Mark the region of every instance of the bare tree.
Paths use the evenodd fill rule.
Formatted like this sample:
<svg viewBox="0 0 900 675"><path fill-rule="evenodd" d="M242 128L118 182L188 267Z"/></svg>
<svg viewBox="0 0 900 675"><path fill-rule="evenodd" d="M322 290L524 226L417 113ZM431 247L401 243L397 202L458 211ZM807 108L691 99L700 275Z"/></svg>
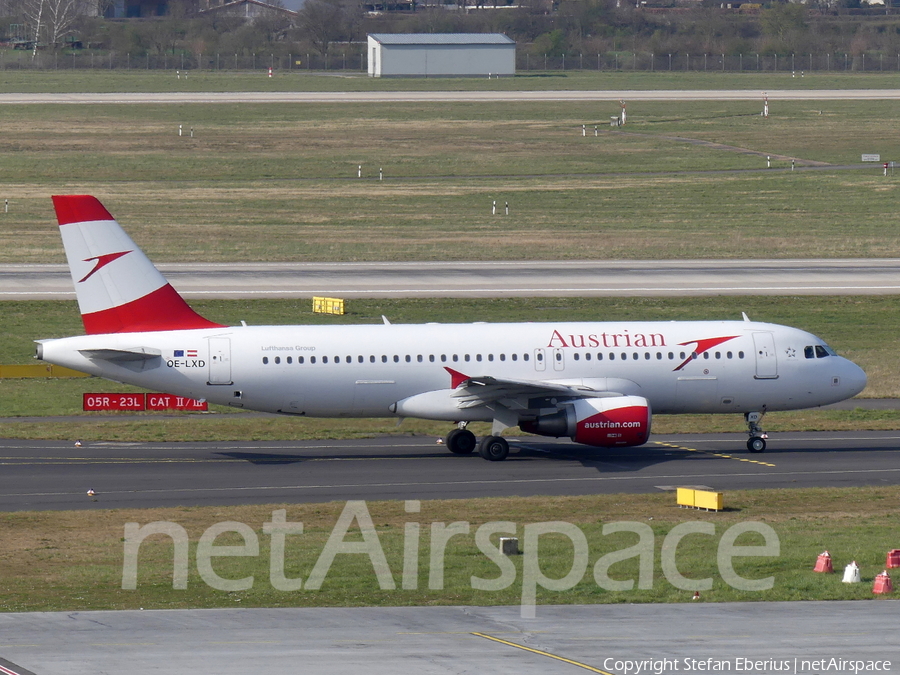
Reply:
<svg viewBox="0 0 900 675"><path fill-rule="evenodd" d="M33 59L36 52L38 43L42 34L46 36L46 42L55 49L66 34L70 32L73 25L81 17L87 14L90 4L87 0L27 0L23 4L23 11L30 24L34 26L34 46Z"/></svg>

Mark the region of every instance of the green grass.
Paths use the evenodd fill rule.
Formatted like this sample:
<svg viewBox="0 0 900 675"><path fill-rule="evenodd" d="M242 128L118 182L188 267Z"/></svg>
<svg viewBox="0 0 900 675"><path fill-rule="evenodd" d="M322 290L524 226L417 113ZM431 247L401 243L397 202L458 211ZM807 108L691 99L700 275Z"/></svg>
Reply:
<svg viewBox="0 0 900 675"><path fill-rule="evenodd" d="M900 494L898 487L848 489L813 489L725 493L726 511L718 514L677 509L674 494L422 501L419 514L407 514L400 502L373 502L366 505L396 587L392 590L380 588L368 555L338 554L320 590L276 591L269 582L270 537L261 530L276 508L285 508L287 522L303 522L303 534L287 536L285 576L307 580L336 523L343 504L284 505L63 512L25 512L0 515L5 547L0 554L0 607L7 611L60 611L102 609L158 609L218 607L456 605L516 605L521 600L524 556L513 557L515 580L504 590L482 591L472 589L471 576L495 580L501 572L475 544L477 527L494 519L513 522L521 543L526 525L552 521L570 522L585 534L589 552L587 572L570 590L554 592L538 590L538 604L661 602L689 601L693 593L671 584L660 569L662 541L676 524L701 521L713 524L715 535L688 535L679 546L674 557L680 573L692 580L713 578L713 589L703 592L704 601L846 600L871 598L873 576L882 570L887 551L896 546L897 529L894 506ZM595 581L592 568L601 557L636 544L637 534L602 534L603 524L625 521L650 526L655 542L652 589L608 590ZM735 571L746 579L775 578L771 591L738 591L722 581L716 561L718 542L729 526L754 521L773 527L781 547L778 556L736 558ZM205 584L196 567L196 543L206 528L226 520L247 524L261 544L258 556L212 559L215 573L228 581L253 576L250 590L220 591ZM137 559L137 590L122 590L125 522L143 525L158 521L177 523L187 531L191 543L187 590L172 589L173 559L171 538L155 536L143 541ZM563 535L541 536L537 559L543 575L561 579L572 567L573 547ZM452 538L445 549L443 588L429 589L433 523L469 522L469 532ZM405 524L420 522L418 566L415 588L401 589ZM838 572L853 559L860 563L864 584L842 584L840 574L824 575L811 572L818 553L829 549ZM612 580L625 581L638 578L638 560L634 558L613 564L608 571ZM243 539L234 534L219 536L214 545L243 545ZM758 547L764 543L760 535L746 534L736 544ZM361 542L358 524L353 522L344 540Z"/></svg>
<svg viewBox="0 0 900 675"><path fill-rule="evenodd" d="M789 172L791 156L800 168L816 163L859 166L864 151L900 158L900 102L780 102L767 122L759 116L759 102L634 104L624 131L592 127L617 110L617 104L467 104L361 105L10 106L0 109L0 167L5 183L0 199L10 199L9 213L0 213L0 262L62 262L50 199L52 193L98 194L154 260L376 260L739 257L887 257L900 255L900 235L894 226L899 174L884 177L874 164L858 170L831 168ZM492 201L510 204L510 216L491 216ZM194 139L177 135L178 124L196 129ZM773 156L773 170L765 170L767 154ZM582 122L592 129L587 138L581 136Z"/></svg>
<svg viewBox="0 0 900 675"><path fill-rule="evenodd" d="M316 72L276 69L275 77L267 78L268 61L255 72L237 71L220 70L191 70L187 78L178 78L175 71L179 64L172 60L170 70L105 70L98 55L95 70L22 70L8 69L18 56L23 64L30 54L3 52L2 63L7 69L0 71L0 92L34 93L105 92L318 91L357 91L584 90L717 89L887 89L896 87L897 72L807 72L803 78L793 77L789 71L757 73L749 70L742 72L683 72L673 71L639 72L624 71L614 72L521 70L514 78L372 78L358 69L358 60L347 59L353 65L345 71ZM531 65L538 65L538 59L530 59Z"/></svg>

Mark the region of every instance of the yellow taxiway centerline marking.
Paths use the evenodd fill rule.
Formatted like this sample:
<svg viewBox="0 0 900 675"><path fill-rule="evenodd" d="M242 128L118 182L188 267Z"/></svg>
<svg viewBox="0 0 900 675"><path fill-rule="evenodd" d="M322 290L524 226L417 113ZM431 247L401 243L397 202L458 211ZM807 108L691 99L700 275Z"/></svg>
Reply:
<svg viewBox="0 0 900 675"><path fill-rule="evenodd" d="M725 459L729 459L742 462L755 464L770 467L774 467L777 465L761 461L737 457L727 454L708 451L658 441L654 441L655 445L697 453L704 454Z"/></svg>
<svg viewBox="0 0 900 675"><path fill-rule="evenodd" d="M472 635L493 641L557 660L603 675L613 675L612 673L590 666L586 664L563 657L545 651L539 650L491 636L480 632L471 632Z"/></svg>

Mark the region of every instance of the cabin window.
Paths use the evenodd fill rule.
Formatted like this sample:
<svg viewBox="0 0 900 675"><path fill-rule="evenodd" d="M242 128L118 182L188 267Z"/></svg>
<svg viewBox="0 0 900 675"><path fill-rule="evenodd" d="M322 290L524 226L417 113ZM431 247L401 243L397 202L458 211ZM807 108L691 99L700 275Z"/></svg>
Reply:
<svg viewBox="0 0 900 675"><path fill-rule="evenodd" d="M316 358L317 357L314 356L310 357L310 362L311 364L315 364L316 362Z"/></svg>
<svg viewBox="0 0 900 675"><path fill-rule="evenodd" d="M738 358L740 359L744 359L745 357L745 355L743 351L739 351L738 354Z"/></svg>
<svg viewBox="0 0 900 675"><path fill-rule="evenodd" d="M334 363L340 363L340 358L339 356L335 356L334 359Z"/></svg>
<svg viewBox="0 0 900 675"><path fill-rule="evenodd" d="M708 360L710 358L709 353L710 352L704 352L703 355L704 359Z"/></svg>
<svg viewBox="0 0 900 675"><path fill-rule="evenodd" d="M615 355L614 353L610 353L609 355L609 359L610 361L614 361L615 359Z"/></svg>
<svg viewBox="0 0 900 675"><path fill-rule="evenodd" d="M269 360L268 357L263 357L262 360L263 364L268 364Z"/></svg>
<svg viewBox="0 0 900 675"><path fill-rule="evenodd" d="M529 356L526 352L523 356L523 360L527 362L528 360L529 362ZM542 361L543 356L541 353L540 358Z"/></svg>
<svg viewBox="0 0 900 675"><path fill-rule="evenodd" d="M573 359L576 361L580 360L579 352L578 354L577 352L573 354Z"/></svg>
<svg viewBox="0 0 900 675"><path fill-rule="evenodd" d="M376 362L376 358L374 355L370 355L369 359L370 363L374 363Z"/></svg>
<svg viewBox="0 0 900 675"><path fill-rule="evenodd" d="M465 362L469 362L470 360L470 356L469 354L465 354L464 356L464 360Z"/></svg>
<svg viewBox="0 0 900 675"><path fill-rule="evenodd" d="M327 356L323 356L322 358L322 362L323 364L327 364L328 362L328 358Z"/></svg>
<svg viewBox="0 0 900 675"><path fill-rule="evenodd" d="M505 361L506 359L506 355L504 354L500 354L499 357L500 361Z"/></svg>
<svg viewBox="0 0 900 675"><path fill-rule="evenodd" d="M399 355L394 355L393 358L394 363L399 363L400 360Z"/></svg>
<svg viewBox="0 0 900 675"><path fill-rule="evenodd" d="M446 362L447 360L447 359L446 355L442 354L440 358L441 358L441 362Z"/></svg>
<svg viewBox="0 0 900 675"><path fill-rule="evenodd" d="M303 364L304 362L304 358L303 356L299 356L297 360L298 364Z"/></svg>
<svg viewBox="0 0 900 675"><path fill-rule="evenodd" d="M424 359L423 356L424 355L417 355L417 362L422 363Z"/></svg>
<svg viewBox="0 0 900 675"><path fill-rule="evenodd" d="M454 354L453 356L452 354L452 361L454 362L458 362L459 358L458 355Z"/></svg>
<svg viewBox="0 0 900 675"><path fill-rule="evenodd" d="M598 361L602 361L603 359L603 354L601 353L597 353L596 357Z"/></svg>
<svg viewBox="0 0 900 675"><path fill-rule="evenodd" d="M511 356L511 360L513 361L517 361L517 354L513 353Z"/></svg>
<svg viewBox="0 0 900 675"><path fill-rule="evenodd" d="M591 355L589 352L585 354L585 359L586 361L590 361L591 359Z"/></svg>
<svg viewBox="0 0 900 675"><path fill-rule="evenodd" d="M292 364L293 361L291 356L288 356L286 359L286 363L288 364Z"/></svg>
<svg viewBox="0 0 900 675"><path fill-rule="evenodd" d="M476 356L476 360L477 362L481 362L482 360L482 356L481 354L477 354Z"/></svg>
<svg viewBox="0 0 900 675"><path fill-rule="evenodd" d="M405 357L405 361L408 363L410 363L412 359L411 360L411 355L406 355Z"/></svg>
<svg viewBox="0 0 900 675"><path fill-rule="evenodd" d="M731 359L733 358L733 354L731 351L727 351L729 352L726 352L726 357L727 359Z"/></svg>
<svg viewBox="0 0 900 675"><path fill-rule="evenodd" d="M645 360L650 360L651 356L649 352L646 352L645 355Z"/></svg>
<svg viewBox="0 0 900 675"><path fill-rule="evenodd" d="M277 355L274 359L275 364L280 364L280 357L277 357Z"/></svg>
<svg viewBox="0 0 900 675"><path fill-rule="evenodd" d="M493 354L489 354L488 356L488 360L489 362L493 362L494 358L494 356Z"/></svg>
<svg viewBox="0 0 900 675"><path fill-rule="evenodd" d="M431 354L430 356L429 354L429 362L434 363L435 361L435 355Z"/></svg>

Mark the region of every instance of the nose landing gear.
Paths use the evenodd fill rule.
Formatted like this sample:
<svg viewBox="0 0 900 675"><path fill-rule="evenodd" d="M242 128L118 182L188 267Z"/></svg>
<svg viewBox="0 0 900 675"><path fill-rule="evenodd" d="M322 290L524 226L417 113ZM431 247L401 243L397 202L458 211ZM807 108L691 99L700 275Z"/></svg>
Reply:
<svg viewBox="0 0 900 675"><path fill-rule="evenodd" d="M747 448L750 453L761 453L765 451L766 447L766 440L768 436L760 426L760 422L765 414L765 409L761 412L753 412L745 413L745 417L748 427L749 438L747 442Z"/></svg>

